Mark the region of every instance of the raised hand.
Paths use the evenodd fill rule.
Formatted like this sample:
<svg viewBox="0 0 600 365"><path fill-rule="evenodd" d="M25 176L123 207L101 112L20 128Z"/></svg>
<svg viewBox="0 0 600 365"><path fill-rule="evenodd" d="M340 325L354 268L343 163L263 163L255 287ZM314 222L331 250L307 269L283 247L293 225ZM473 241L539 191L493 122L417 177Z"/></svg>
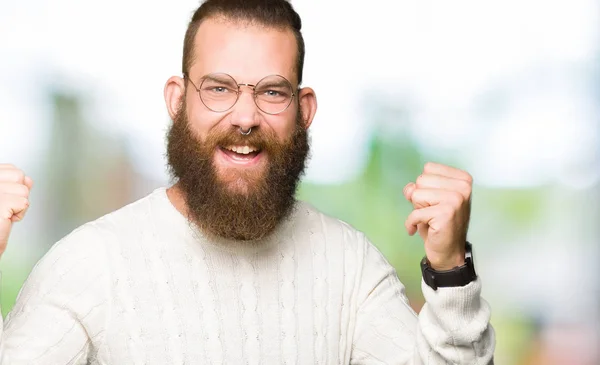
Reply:
<svg viewBox="0 0 600 365"><path fill-rule="evenodd" d="M12 224L23 219L26 212L29 206L29 194L33 184L32 179L24 174L25 173L13 165L9 164L0 164L0 256L4 253L12 227Z"/></svg>
<svg viewBox="0 0 600 365"><path fill-rule="evenodd" d="M436 270L447 270L464 264L466 238L470 216L470 210L472 187L472 177L467 172L441 164L429 162L424 167L423 173L416 180L407 184L404 189L404 195L407 200L412 203L414 209L407 218L405 226L409 234L413 235L418 232L424 242L426 256L432 268Z"/></svg>

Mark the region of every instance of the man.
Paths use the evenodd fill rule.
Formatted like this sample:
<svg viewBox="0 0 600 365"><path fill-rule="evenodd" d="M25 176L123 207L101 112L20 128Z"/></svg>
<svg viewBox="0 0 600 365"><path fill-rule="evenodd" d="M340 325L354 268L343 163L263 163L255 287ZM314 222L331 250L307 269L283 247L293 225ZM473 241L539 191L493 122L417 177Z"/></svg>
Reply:
<svg viewBox="0 0 600 365"><path fill-rule="evenodd" d="M317 110L315 91L301 87L304 52L300 18L286 0L208 0L194 13L185 37L183 57L183 77L171 77L165 87L165 99L173 124L168 134L167 157L175 184L79 228L56 244L34 268L5 324L1 340L1 364L426 364L491 364L495 342L488 305L480 297L481 284L474 272L466 240L472 179L466 172L434 163L427 164L418 179L404 188L405 197L415 208L405 222L409 234L420 233L425 246L423 291L427 302L418 317L412 311L394 270L363 234L293 198L309 150L306 132ZM33 181L13 165L0 166L0 248L3 253L12 224L24 218Z"/></svg>

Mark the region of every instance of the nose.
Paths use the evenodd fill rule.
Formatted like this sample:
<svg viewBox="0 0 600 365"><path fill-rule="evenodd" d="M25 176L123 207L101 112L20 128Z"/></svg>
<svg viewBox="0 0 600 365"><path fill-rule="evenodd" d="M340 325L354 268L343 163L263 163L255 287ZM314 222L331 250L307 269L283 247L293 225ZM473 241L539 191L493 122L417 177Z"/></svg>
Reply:
<svg viewBox="0 0 600 365"><path fill-rule="evenodd" d="M255 103L253 90L245 90L242 86L238 100L234 107L231 118L231 124L246 131L258 125L259 123L259 116L258 109Z"/></svg>

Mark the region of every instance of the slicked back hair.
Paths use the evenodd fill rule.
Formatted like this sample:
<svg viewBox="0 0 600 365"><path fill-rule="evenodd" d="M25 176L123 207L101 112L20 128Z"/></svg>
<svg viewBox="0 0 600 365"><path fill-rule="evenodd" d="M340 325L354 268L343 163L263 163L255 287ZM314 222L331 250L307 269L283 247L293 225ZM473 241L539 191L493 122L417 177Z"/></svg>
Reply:
<svg viewBox="0 0 600 365"><path fill-rule="evenodd" d="M303 37L301 33L301 18L293 8L290 2L286 0L205 0L194 13L186 31L184 42L182 65L182 73L187 74L194 61L194 42L199 27L203 21L209 18L221 18L238 22L246 22L252 25L258 25L270 28L292 31L296 39L298 52L296 66L298 85L302 82L303 69L305 53L305 46Z"/></svg>

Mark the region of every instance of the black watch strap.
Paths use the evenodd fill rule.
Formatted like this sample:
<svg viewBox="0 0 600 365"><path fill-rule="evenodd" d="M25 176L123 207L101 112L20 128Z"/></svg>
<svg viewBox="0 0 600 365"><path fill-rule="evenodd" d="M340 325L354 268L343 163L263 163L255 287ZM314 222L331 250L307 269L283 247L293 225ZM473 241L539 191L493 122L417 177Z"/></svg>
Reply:
<svg viewBox="0 0 600 365"><path fill-rule="evenodd" d="M453 287L464 286L477 279L477 275L473 264L472 247L470 243L466 241L466 247L465 264L449 270L437 271L431 268L426 257L421 260L421 269L424 282L433 289L435 290L439 287Z"/></svg>

